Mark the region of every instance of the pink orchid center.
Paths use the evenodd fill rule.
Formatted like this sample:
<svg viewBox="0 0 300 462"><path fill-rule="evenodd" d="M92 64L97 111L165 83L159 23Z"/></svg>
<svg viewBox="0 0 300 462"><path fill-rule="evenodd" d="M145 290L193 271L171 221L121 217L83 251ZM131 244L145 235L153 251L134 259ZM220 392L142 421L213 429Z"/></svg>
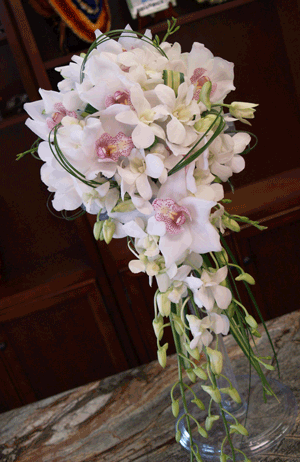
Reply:
<svg viewBox="0 0 300 462"><path fill-rule="evenodd" d="M96 151L99 158L102 159L117 161L121 156L128 157L130 154L132 149L135 147L132 141L131 137L127 137L124 133L120 132L115 136L112 136L105 132L96 142Z"/></svg>
<svg viewBox="0 0 300 462"><path fill-rule="evenodd" d="M186 216L191 219L191 215L189 211L186 207L181 206L171 199L155 199L152 204L155 211L155 218L157 221L161 221L165 223L167 232L171 234L178 234L184 231L182 227L186 221Z"/></svg>
<svg viewBox="0 0 300 462"><path fill-rule="evenodd" d="M51 130L57 125L58 125L65 116L73 117L77 119L77 115L75 111L69 111L65 108L63 104L59 102L54 104L54 108L55 112L53 113L51 118L46 118L47 127Z"/></svg>
<svg viewBox="0 0 300 462"><path fill-rule="evenodd" d="M193 99L197 101L199 100L201 90L203 86L206 82L211 81L206 75L203 75L206 73L206 69L202 68L199 68L195 69L193 74L190 80L193 85L195 85L194 96L193 94ZM211 95L216 91L217 85L218 84L214 83L212 85Z"/></svg>
<svg viewBox="0 0 300 462"><path fill-rule="evenodd" d="M114 95L110 95L105 98L105 104L106 108L114 104L119 104L132 106L133 108L132 104L129 91L126 90L122 91L119 90L114 93Z"/></svg>

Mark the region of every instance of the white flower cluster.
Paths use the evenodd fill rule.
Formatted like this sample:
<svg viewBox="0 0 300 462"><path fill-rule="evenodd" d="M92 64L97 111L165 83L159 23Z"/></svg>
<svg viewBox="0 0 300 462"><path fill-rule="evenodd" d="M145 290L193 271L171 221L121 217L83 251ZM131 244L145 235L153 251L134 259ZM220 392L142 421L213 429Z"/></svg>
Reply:
<svg viewBox="0 0 300 462"><path fill-rule="evenodd" d="M231 301L231 292L223 283L227 274L227 266L214 270L203 263L201 254L221 251L219 232L225 230L224 207L219 203L224 196L222 183L244 168L244 158L240 155L251 141L248 133L238 133L233 136L225 133L226 125L217 134L218 120L225 121L253 117L254 105L243 103L223 104L225 96L233 89L233 64L214 56L203 44L194 43L189 53L182 53L180 45L163 42L158 49L150 43L151 33L146 31L146 41L134 36L128 28L117 41L110 39L101 41L102 35L98 33L98 45L89 55L81 74L84 57L74 56L70 65L57 69L65 79L59 85L59 92L40 90L42 100L26 104L25 109L30 117L26 123L42 140L37 153L44 162L40 177L54 195L53 206L57 211L70 211L82 206L91 214L105 214L107 221L99 227L99 235L103 232L106 240L128 236L133 239L136 257L130 264L131 272L146 272L151 279L156 276L159 289L158 305L162 316L168 315L168 303L179 303L189 289L193 294L196 305L208 313L202 321L191 315L188 319L193 337L192 348L208 345L212 339L211 332L227 334L229 327L228 318L220 311L227 308ZM175 166L198 151L202 152L181 169L170 175ZM222 114L223 107L229 107L230 117Z"/></svg>

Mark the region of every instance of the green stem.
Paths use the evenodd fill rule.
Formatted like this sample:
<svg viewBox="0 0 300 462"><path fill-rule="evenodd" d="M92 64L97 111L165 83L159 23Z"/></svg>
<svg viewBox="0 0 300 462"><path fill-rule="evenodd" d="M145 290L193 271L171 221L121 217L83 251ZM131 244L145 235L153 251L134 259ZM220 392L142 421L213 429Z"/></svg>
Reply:
<svg viewBox="0 0 300 462"><path fill-rule="evenodd" d="M177 355L178 369L178 374L180 390L185 414L188 414L187 404L185 396L185 392L183 382L182 372L183 362L182 358L178 355L181 353L181 348L177 333L174 326L174 322L172 318L172 312L170 315L170 319L171 327L175 345ZM192 437L191 430L190 420L188 415L186 415L186 419L188 432L190 436L190 449L191 447L190 456L190 462L193 462L193 450L192 452L193 441ZM176 312L176 307L177 306L172 303L172 307L173 309L175 305L175 310Z"/></svg>

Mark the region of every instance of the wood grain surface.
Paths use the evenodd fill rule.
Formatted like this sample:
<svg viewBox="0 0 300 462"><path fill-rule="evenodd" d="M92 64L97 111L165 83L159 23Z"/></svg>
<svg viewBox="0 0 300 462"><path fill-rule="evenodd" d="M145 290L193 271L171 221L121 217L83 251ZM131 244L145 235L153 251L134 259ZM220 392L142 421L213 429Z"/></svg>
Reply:
<svg viewBox="0 0 300 462"><path fill-rule="evenodd" d="M174 419L171 413L169 391L177 376L176 356L170 356L164 370L155 362L127 371L41 401L0 415L0 461L5 462L167 462L188 462L188 454L174 441ZM276 319L267 323L278 354L281 366L281 381L291 388L299 404L300 396L299 386L300 346L300 310ZM262 462L295 462L300 460L300 437L298 416L293 432L286 437L275 450L256 459ZM247 363L232 339L229 335L224 339L236 373L240 373L246 371ZM269 349L266 334L257 343L259 350L267 354Z"/></svg>

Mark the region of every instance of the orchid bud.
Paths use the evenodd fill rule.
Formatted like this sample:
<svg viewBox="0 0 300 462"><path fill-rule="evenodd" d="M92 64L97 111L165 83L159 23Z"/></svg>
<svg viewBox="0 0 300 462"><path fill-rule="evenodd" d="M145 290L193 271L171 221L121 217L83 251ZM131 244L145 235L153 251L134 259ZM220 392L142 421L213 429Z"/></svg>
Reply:
<svg viewBox="0 0 300 462"><path fill-rule="evenodd" d="M223 452L220 456L220 462L226 462L228 458L227 457Z"/></svg>
<svg viewBox="0 0 300 462"><path fill-rule="evenodd" d="M166 351L168 347L168 343L165 344L157 350L157 354L159 363L163 369L164 368L166 367L167 358Z"/></svg>
<svg viewBox="0 0 300 462"><path fill-rule="evenodd" d="M261 334L255 329L251 329L251 334L258 338L261 338Z"/></svg>
<svg viewBox="0 0 300 462"><path fill-rule="evenodd" d="M205 410L205 406L203 402L198 398L194 398L194 399L190 401L195 404L196 404L199 409L204 410Z"/></svg>
<svg viewBox="0 0 300 462"><path fill-rule="evenodd" d="M203 380L207 380L208 377L207 376L206 372L200 367L196 367L195 369L194 367L194 372L197 376L198 377Z"/></svg>
<svg viewBox="0 0 300 462"><path fill-rule="evenodd" d="M197 132L201 133L205 133L209 128L213 129L214 127L214 125L212 125L215 121L217 117L217 115L213 114L208 114L207 116L203 117L195 123L194 128Z"/></svg>
<svg viewBox="0 0 300 462"><path fill-rule="evenodd" d="M166 292L162 293L159 293L157 296L157 304L161 315L164 316L168 316L170 315L171 307L171 303L169 299L168 298L168 293Z"/></svg>
<svg viewBox="0 0 300 462"><path fill-rule="evenodd" d="M109 244L111 241L113 237L115 230L116 227L114 222L109 218L110 219L105 220L103 224L103 236L106 243L107 244Z"/></svg>
<svg viewBox="0 0 300 462"><path fill-rule="evenodd" d="M237 281L244 281L251 285L255 285L255 281L253 277L250 274L246 273L242 273L234 279Z"/></svg>
<svg viewBox="0 0 300 462"><path fill-rule="evenodd" d="M206 420L205 421L205 427L207 431L210 431L212 429L213 423L219 419L219 416L217 415L210 415L212 416L207 416Z"/></svg>
<svg viewBox="0 0 300 462"><path fill-rule="evenodd" d="M174 417L177 418L179 413L179 400L177 399L173 401L172 402L172 412Z"/></svg>
<svg viewBox="0 0 300 462"><path fill-rule="evenodd" d="M162 330L163 322L163 317L160 315L155 318L154 319L152 323L155 334L158 340L162 340L161 339L163 335L163 328Z"/></svg>
<svg viewBox="0 0 300 462"><path fill-rule="evenodd" d="M265 363L261 361L260 363L268 370L272 370L271 371L275 370L275 367L273 365Z"/></svg>
<svg viewBox="0 0 300 462"><path fill-rule="evenodd" d="M196 382L196 376L192 368L188 368L190 369L186 369L186 372L191 382L194 383Z"/></svg>
<svg viewBox="0 0 300 462"><path fill-rule="evenodd" d="M222 393L228 394L232 399L234 401L239 404L241 403L241 399L239 394L235 388L233 387L227 387L225 388L221 388L220 391Z"/></svg>
<svg viewBox="0 0 300 462"><path fill-rule="evenodd" d="M181 435L181 434L180 430L177 430L175 437L176 442L179 443L180 443Z"/></svg>
<svg viewBox="0 0 300 462"><path fill-rule="evenodd" d="M250 119L254 118L254 115L255 109L253 108L258 106L258 104L247 103L243 102L232 102L229 108L229 110L232 116L249 125L251 125L246 119Z"/></svg>
<svg viewBox="0 0 300 462"><path fill-rule="evenodd" d="M248 436L249 434L247 429L241 424L237 422L238 423L230 425L230 433L238 433L244 436Z"/></svg>
<svg viewBox="0 0 300 462"><path fill-rule="evenodd" d="M135 210L136 208L132 201L133 200L127 200L119 202L113 209L112 212L130 212Z"/></svg>
<svg viewBox="0 0 300 462"><path fill-rule="evenodd" d="M188 344L186 344L184 345L189 354L196 360L198 361L200 358L200 353L198 348L197 347L193 349L192 350Z"/></svg>
<svg viewBox="0 0 300 462"><path fill-rule="evenodd" d="M231 302L226 311L226 313L228 317L228 318L232 318L234 316L236 308L236 306L234 302Z"/></svg>
<svg viewBox="0 0 300 462"><path fill-rule="evenodd" d="M224 248L219 252L214 252L215 257L216 257L219 264L223 266L226 266L229 261L228 255L225 249Z"/></svg>
<svg viewBox="0 0 300 462"><path fill-rule="evenodd" d="M221 374L223 366L223 357L222 353L217 350L214 350L208 347L207 346L206 351L210 359L211 368L213 373L217 375Z"/></svg>
<svg viewBox="0 0 300 462"><path fill-rule="evenodd" d="M245 318L246 323L251 327L254 329L256 329L258 325L256 321L251 315L247 315Z"/></svg>
<svg viewBox="0 0 300 462"><path fill-rule="evenodd" d="M235 232L239 232L240 231L240 227L238 223L234 220L225 215L222 216L222 221L226 228L227 228Z"/></svg>
<svg viewBox="0 0 300 462"><path fill-rule="evenodd" d="M96 221L93 228L93 233L95 240L99 240L100 239L100 235L103 227L103 221Z"/></svg>
<svg viewBox="0 0 300 462"><path fill-rule="evenodd" d="M173 317L175 329L178 334L179 335L181 336L184 332L184 326L182 322L180 317L175 314L173 314Z"/></svg>
<svg viewBox="0 0 300 462"><path fill-rule="evenodd" d="M209 394L214 401L219 404L220 402L221 404L221 396L220 391L216 388L210 387L212 386L201 385L202 389Z"/></svg>
<svg viewBox="0 0 300 462"><path fill-rule="evenodd" d="M202 437L207 438L208 436L208 434L206 430L200 425L199 424L197 428L199 433Z"/></svg>
<svg viewBox="0 0 300 462"><path fill-rule="evenodd" d="M209 110L211 109L210 94L211 94L212 86L212 82L209 80L203 84L203 85L201 89L199 98L198 103L201 101L207 108Z"/></svg>

